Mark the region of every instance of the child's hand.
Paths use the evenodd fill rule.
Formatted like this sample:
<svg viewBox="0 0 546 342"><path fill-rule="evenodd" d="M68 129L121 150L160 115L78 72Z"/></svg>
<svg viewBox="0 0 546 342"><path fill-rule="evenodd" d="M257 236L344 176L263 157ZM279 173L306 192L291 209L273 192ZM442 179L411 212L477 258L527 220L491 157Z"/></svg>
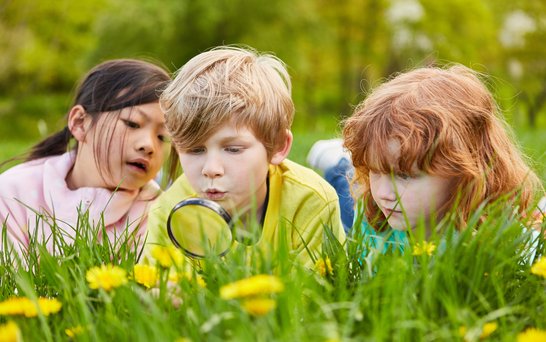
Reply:
<svg viewBox="0 0 546 342"><path fill-rule="evenodd" d="M183 302L183 300L181 296L181 289L178 283L169 281L167 284L167 295L175 309L178 309ZM150 292L152 296L153 297L157 299L160 298L160 291L162 291L158 288L151 288Z"/></svg>

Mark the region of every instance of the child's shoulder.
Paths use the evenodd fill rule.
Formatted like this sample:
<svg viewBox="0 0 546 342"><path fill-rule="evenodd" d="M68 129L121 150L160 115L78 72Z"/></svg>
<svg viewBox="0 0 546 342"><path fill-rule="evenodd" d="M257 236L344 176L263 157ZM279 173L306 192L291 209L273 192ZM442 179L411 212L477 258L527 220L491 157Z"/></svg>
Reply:
<svg viewBox="0 0 546 342"><path fill-rule="evenodd" d="M326 201L337 199L337 195L334 189L326 180L313 170L290 160L287 159L277 166L273 166L270 170L270 183L272 187L276 184L281 186L285 190L295 195L298 193L313 193ZM281 180L277 182L273 180L278 177Z"/></svg>
<svg viewBox="0 0 546 342"><path fill-rule="evenodd" d="M156 201L158 206L165 206L170 208L169 205L173 206L175 204L187 198L195 195L195 194L184 173L177 178L173 182L168 188L159 195L157 201Z"/></svg>
<svg viewBox="0 0 546 342"><path fill-rule="evenodd" d="M38 159L21 163L12 167L0 174L0 184L26 183L37 179L41 179L45 171L45 164L51 159L60 157L56 156L54 157L50 157Z"/></svg>

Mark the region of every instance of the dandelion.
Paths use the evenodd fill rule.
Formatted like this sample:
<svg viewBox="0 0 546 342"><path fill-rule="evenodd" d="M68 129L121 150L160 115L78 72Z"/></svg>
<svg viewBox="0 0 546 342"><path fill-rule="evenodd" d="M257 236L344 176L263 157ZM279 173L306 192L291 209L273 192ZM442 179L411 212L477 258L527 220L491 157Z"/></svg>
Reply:
<svg viewBox="0 0 546 342"><path fill-rule="evenodd" d="M90 288L95 289L103 288L106 292L111 290L127 283L126 271L118 266L108 265L102 265L99 267L94 267L87 271L86 276Z"/></svg>
<svg viewBox="0 0 546 342"><path fill-rule="evenodd" d="M65 329L65 333L68 337L73 338L77 336L82 334L85 330L85 328L80 325L77 325L77 326L70 328Z"/></svg>
<svg viewBox="0 0 546 342"><path fill-rule="evenodd" d="M177 283L182 279L186 279L190 282L194 280L192 273L188 272L176 273L177 272L173 273L170 273L168 278L169 282L172 282ZM195 274L195 281L199 287L204 288L206 287L206 283L202 276L198 275L200 274Z"/></svg>
<svg viewBox="0 0 546 342"><path fill-rule="evenodd" d="M267 294L276 293L283 291L284 285L278 277L271 275L267 275L257 275L222 286L220 290L220 298L227 300L237 298L248 297Z"/></svg>
<svg viewBox="0 0 546 342"><path fill-rule="evenodd" d="M331 263L331 261L329 257L325 257L327 258L319 258L315 264L315 269L321 276L325 276L328 274L333 274L333 269Z"/></svg>
<svg viewBox="0 0 546 342"><path fill-rule="evenodd" d="M436 249L436 245L432 242L423 241L422 243L416 243L413 247L413 251L412 255L416 256L420 256L421 255L426 254L429 256L431 256L435 250Z"/></svg>
<svg viewBox="0 0 546 342"><path fill-rule="evenodd" d="M247 299L242 303L243 308L250 314L254 316L262 316L268 313L273 310L276 306L275 300L267 298L253 298Z"/></svg>
<svg viewBox="0 0 546 342"><path fill-rule="evenodd" d="M155 246L151 252L152 257L164 268L169 268L174 265L180 266L184 261L184 257L181 251L177 248L173 246L164 247L162 246Z"/></svg>
<svg viewBox="0 0 546 342"><path fill-rule="evenodd" d="M0 342L17 342L22 341L22 337L21 332L17 324L12 321L10 321L5 324L0 325Z"/></svg>
<svg viewBox="0 0 546 342"><path fill-rule="evenodd" d="M181 337L177 339L176 338L175 342L191 342L192 340L186 337Z"/></svg>
<svg viewBox="0 0 546 342"><path fill-rule="evenodd" d="M541 276L545 278L546 278L546 258L542 257L531 267L531 273Z"/></svg>
<svg viewBox="0 0 546 342"><path fill-rule="evenodd" d="M38 298L38 306L34 305L29 306L27 311L25 313L25 317L33 317L37 316L38 312L38 307L40 310L44 316L48 316L55 313L59 312L62 306L61 302L54 298L48 299L50 298Z"/></svg>
<svg viewBox="0 0 546 342"><path fill-rule="evenodd" d="M54 298L38 298L36 302L33 301L25 297L18 297L16 298L11 298L0 303L0 315L23 315L26 317L36 317L40 311L45 316L59 312L62 307L62 303Z"/></svg>
<svg viewBox="0 0 546 342"><path fill-rule="evenodd" d="M534 328L529 328L523 332L518 334L517 337L517 342L545 342L546 340L546 331Z"/></svg>
<svg viewBox="0 0 546 342"><path fill-rule="evenodd" d="M154 287L157 283L159 278L158 273L156 268L148 265L144 265L136 264L133 269L134 275L134 279L137 283L142 285L148 288Z"/></svg>
<svg viewBox="0 0 546 342"><path fill-rule="evenodd" d="M497 330L498 326L499 325L495 322L488 322L490 323L485 323L482 328L482 330L479 336L480 339L484 339L491 335L493 332ZM463 326L459 328L459 334L462 336L466 335L467 331L466 327Z"/></svg>

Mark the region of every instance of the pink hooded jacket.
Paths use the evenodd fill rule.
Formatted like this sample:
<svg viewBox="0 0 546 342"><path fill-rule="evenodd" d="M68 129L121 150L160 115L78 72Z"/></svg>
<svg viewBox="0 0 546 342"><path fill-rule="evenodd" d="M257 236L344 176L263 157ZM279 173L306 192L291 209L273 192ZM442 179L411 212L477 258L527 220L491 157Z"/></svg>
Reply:
<svg viewBox="0 0 546 342"><path fill-rule="evenodd" d="M138 191L112 191L102 188L93 188L85 187L74 190L68 188L65 179L74 162L74 153L68 152L62 155L44 158L20 164L0 174L0 227L6 223L8 240L19 253L29 245L30 234L36 234L36 238L39 243L46 242L47 250L53 253L53 242L51 238L53 220L59 228L66 242L73 241L78 220L78 212L89 211L89 222L96 228L103 219L109 240L114 243L115 237L119 238L125 234L134 232L137 237L145 233L147 214L150 204L160 193L160 187L152 180ZM1 234L0 233L0 251L4 248Z"/></svg>

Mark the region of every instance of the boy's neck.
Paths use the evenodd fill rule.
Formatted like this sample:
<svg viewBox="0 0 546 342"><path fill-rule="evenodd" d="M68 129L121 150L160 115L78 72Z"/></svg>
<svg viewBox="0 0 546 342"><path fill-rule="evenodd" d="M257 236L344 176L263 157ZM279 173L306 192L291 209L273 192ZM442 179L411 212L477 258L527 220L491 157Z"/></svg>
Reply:
<svg viewBox="0 0 546 342"><path fill-rule="evenodd" d="M238 220L241 224L241 227L245 232L241 242L249 245L254 244L260 239L264 224L269 200L269 175L266 181L266 192L264 200L261 206L254 211L250 210L245 214L241 216Z"/></svg>

